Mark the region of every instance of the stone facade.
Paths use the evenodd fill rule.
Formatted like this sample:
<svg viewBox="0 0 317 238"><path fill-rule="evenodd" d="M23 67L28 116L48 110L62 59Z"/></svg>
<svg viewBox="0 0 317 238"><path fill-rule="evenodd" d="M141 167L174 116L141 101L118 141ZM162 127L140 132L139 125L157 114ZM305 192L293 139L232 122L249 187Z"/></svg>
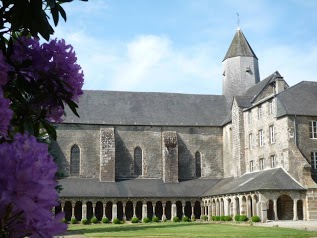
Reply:
<svg viewBox="0 0 317 238"><path fill-rule="evenodd" d="M223 63L223 93L226 97L210 97L208 102L213 103L214 107L223 100L223 105L230 105L229 109L221 108L222 112L228 113L226 120L216 108L203 108L212 112L206 116L203 109L198 116L196 108L191 108L191 102L203 100L201 95L186 95L187 104L181 108L191 115L191 121L178 115L186 115L179 112L173 119L164 121L164 117L148 108L138 118L134 112L140 108L135 108L132 114L134 123L128 123L120 118L114 124L81 122L68 122L57 127L58 141L52 145L52 152L59 161L59 172L70 178L77 179L85 178L106 184L119 194L125 191L126 197L107 197L100 195L96 197L83 197L81 194L61 197L62 206L56 209L65 210L67 218L85 219L95 215L100 219L105 216L129 220L133 217L143 218L157 216L161 219L186 216L197 217L203 215L214 216L243 214L249 217L256 215L260 217L262 221L283 219L317 219L317 169L313 167L311 152L317 152L317 138L310 138L311 129L308 125L317 120L317 113L306 114L290 113L288 108L283 108L283 92L290 91L287 84L278 72L259 82L258 60L244 37L243 47L245 55L241 55L236 44L230 47ZM293 183L293 188L289 188L281 180L273 184L265 184L260 187L238 192L223 192L223 186L219 186L216 194L207 190L213 188L214 184L241 179L242 183L237 188L251 181L255 175L267 171L271 171L279 167ZM166 192L168 187L159 187L155 182L158 192L151 197L146 194L141 197L123 185L115 187L120 181L134 181L134 185L141 181L150 180L160 181L171 186L173 192L184 181L195 181L198 188L204 179L210 179L210 186L201 189L199 194L191 194L187 187L185 194L181 188L173 198ZM136 123L151 114L161 118L159 122ZM172 117L176 110L170 110L172 104L181 103L172 101L167 104L167 118ZM216 126L209 118L218 114L224 121L220 123L214 119ZM235 37L244 36L239 29ZM251 175L248 180L243 180L244 175ZM139 104L148 103L138 99ZM124 110L128 110L128 105L124 105ZM109 108L99 108L99 110L109 110ZM156 101L161 98L155 94ZM205 120L194 120L200 117ZM183 121L189 123L184 126Z"/></svg>

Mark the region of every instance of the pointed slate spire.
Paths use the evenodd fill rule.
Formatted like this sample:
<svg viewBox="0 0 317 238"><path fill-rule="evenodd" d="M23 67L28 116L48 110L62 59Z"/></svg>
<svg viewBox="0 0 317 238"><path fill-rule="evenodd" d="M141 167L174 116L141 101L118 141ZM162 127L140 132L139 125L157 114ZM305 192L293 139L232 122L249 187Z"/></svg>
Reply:
<svg viewBox="0 0 317 238"><path fill-rule="evenodd" d="M223 60L223 61L227 59L228 58L230 58L238 56L242 56L253 57L257 59L258 59L245 37L243 33L240 29L239 26L238 28L235 35L227 52Z"/></svg>

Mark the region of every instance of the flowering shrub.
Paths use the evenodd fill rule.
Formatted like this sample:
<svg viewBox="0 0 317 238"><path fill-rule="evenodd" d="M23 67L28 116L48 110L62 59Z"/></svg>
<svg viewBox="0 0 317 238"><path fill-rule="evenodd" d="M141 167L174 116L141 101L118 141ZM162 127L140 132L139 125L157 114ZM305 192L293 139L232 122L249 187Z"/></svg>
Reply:
<svg viewBox="0 0 317 238"><path fill-rule="evenodd" d="M22 237L27 236L34 237L38 236L46 237L60 233L66 230L66 224L62 223L63 213L60 213L54 217L49 209L58 205L58 194L55 188L58 183L54 180L57 167L47 149L47 145L37 142L35 137L21 134L16 134L12 143L6 143L0 144L0 156L1 160L0 167L0 186L1 190L0 199L0 211L1 223L7 224L0 232L5 232L9 234L13 237Z"/></svg>
<svg viewBox="0 0 317 238"><path fill-rule="evenodd" d="M59 122L63 120L65 104L78 116L76 110L79 97L83 94L83 72L77 63L77 59L72 46L66 44L64 40L53 40L48 43L39 44L38 34L48 40L54 31L48 20L49 16L46 11L50 12L56 27L58 23L59 15L66 21L66 14L58 0L40 0L36 1L21 0L17 1L1 1L0 8L2 24L0 24L0 237L50 237L63 233L67 227L63 212L55 216L51 212L52 208L58 205L58 195L56 177L57 167L48 151L47 145L39 142L49 143L51 139L56 140L56 132L53 123ZM77 221L72 219L72 223Z"/></svg>

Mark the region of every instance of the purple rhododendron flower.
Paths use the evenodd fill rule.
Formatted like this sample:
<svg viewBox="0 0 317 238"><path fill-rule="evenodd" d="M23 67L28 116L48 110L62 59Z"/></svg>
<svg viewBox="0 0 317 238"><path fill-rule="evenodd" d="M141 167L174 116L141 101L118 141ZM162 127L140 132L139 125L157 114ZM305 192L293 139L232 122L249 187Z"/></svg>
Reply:
<svg viewBox="0 0 317 238"><path fill-rule="evenodd" d="M62 122L62 117L64 113L64 109L61 102L71 100L77 103L79 98L83 93L82 88L84 81L84 76L81 68L77 63L77 58L72 46L66 44L64 40L53 40L47 43L40 45L38 39L22 37L13 44L13 52L11 56L11 60L19 75L22 75L25 80L32 81L37 81L42 80L42 90L47 88L51 89L47 93L47 98L37 103L37 107L47 111L46 118L52 122ZM31 63L24 63L28 61Z"/></svg>
<svg viewBox="0 0 317 238"><path fill-rule="evenodd" d="M5 216L6 210L10 205L13 207L9 222L7 222L7 228L12 237L18 236L41 237L51 237L66 231L66 225L61 222L63 215L62 213L54 217L50 210L54 207L58 205L58 194L55 188L57 184L55 178L55 174L57 170L57 166L54 162L52 157L48 152L47 145L37 142L35 137L21 134L16 134L12 143L6 143L0 144L0 217L3 218Z"/></svg>
<svg viewBox="0 0 317 238"><path fill-rule="evenodd" d="M10 125L10 121L11 121L13 115L13 111L10 108L10 100L6 98L3 98L2 95L1 88L0 90L0 129L0 138L2 137L6 137L8 133L8 129Z"/></svg>

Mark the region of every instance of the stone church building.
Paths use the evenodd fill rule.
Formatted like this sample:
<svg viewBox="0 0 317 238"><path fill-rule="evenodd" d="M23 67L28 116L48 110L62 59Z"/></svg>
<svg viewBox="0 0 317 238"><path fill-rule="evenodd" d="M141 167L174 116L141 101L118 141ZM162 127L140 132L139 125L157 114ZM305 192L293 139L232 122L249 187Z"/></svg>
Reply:
<svg viewBox="0 0 317 238"><path fill-rule="evenodd" d="M79 118L69 112L63 124L58 125L57 132L58 139L53 148L53 152L58 158L60 170L66 177L59 182L64 187L60 194L61 206L55 208L55 212L63 210L67 219L74 217L78 220L95 216L100 220L104 217L129 220L133 217L143 218L156 216L163 220L185 216L198 218L202 215L229 215L244 214L248 216L258 215L262 221L273 220L308 220L317 219L317 82L303 81L291 87L277 71L260 81L258 59L239 27L223 60L223 95L204 95L146 92L85 91L79 105Z"/></svg>

